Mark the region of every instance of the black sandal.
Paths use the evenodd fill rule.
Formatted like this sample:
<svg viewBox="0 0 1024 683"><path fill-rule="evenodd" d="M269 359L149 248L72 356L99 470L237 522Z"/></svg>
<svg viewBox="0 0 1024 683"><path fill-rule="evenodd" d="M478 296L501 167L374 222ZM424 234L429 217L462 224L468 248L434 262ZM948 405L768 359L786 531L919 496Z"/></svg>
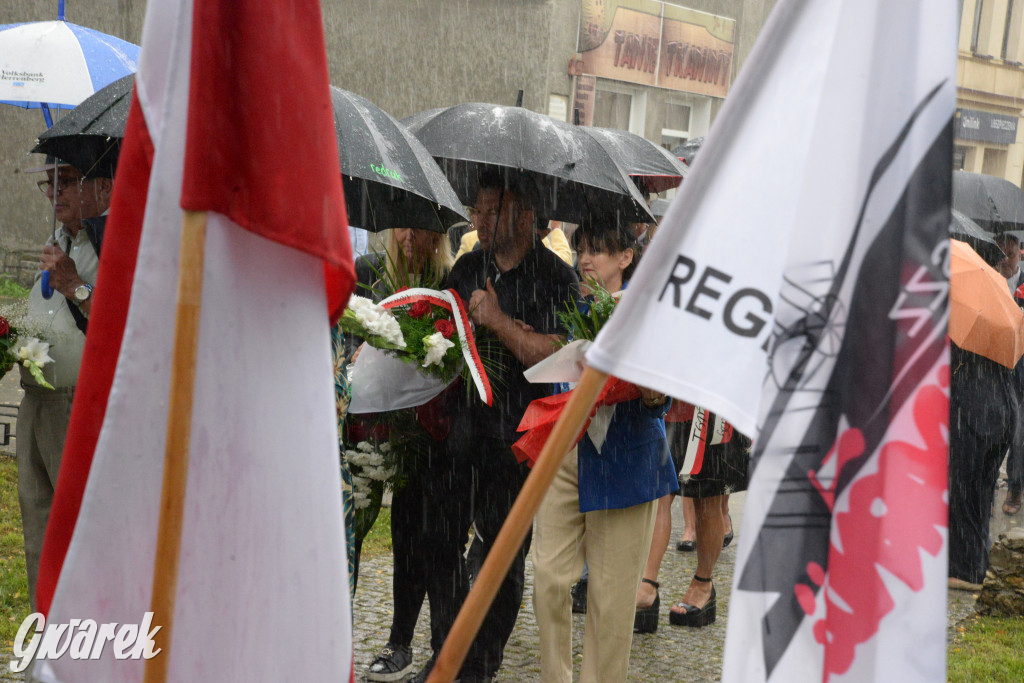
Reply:
<svg viewBox="0 0 1024 683"><path fill-rule="evenodd" d="M653 633L657 631L660 606L660 594L658 591L660 584L647 578L642 578L641 582L646 583L654 587L656 591L656 596L653 602L650 606L636 609L633 629L634 633Z"/></svg>
<svg viewBox="0 0 1024 683"><path fill-rule="evenodd" d="M714 623L716 619L716 592L713 585L710 597L704 606L699 608L684 602L679 603L674 607L682 610L670 609L669 620L672 625L696 627L697 628L707 626ZM694 575L694 579L699 582L706 583L712 582L712 578L706 578Z"/></svg>
<svg viewBox="0 0 1024 683"><path fill-rule="evenodd" d="M696 547L696 540L680 540L676 546L676 550L680 552L691 552L695 551Z"/></svg>
<svg viewBox="0 0 1024 683"><path fill-rule="evenodd" d="M366 670L365 677L367 681L382 682L400 681L413 671L412 647L399 645L389 642Z"/></svg>

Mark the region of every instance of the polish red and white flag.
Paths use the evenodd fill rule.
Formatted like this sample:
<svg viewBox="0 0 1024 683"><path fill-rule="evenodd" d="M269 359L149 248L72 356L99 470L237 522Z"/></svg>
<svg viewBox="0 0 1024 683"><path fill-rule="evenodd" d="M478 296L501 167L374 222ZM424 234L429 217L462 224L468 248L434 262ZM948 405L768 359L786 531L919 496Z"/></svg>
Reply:
<svg viewBox="0 0 1024 683"><path fill-rule="evenodd" d="M319 1L301 0L259 5L221 0L169 0L147 4L139 69L107 228L83 364L40 573L38 603L51 625L89 619L97 623L140 623L150 607L166 433L183 210L208 212L189 466L171 651L168 678L177 681L349 680L352 674L351 622L330 341L330 319L344 308L354 280L331 105ZM65 657L37 662L33 675L44 681L141 681L144 660L117 660L109 646L98 660Z"/></svg>

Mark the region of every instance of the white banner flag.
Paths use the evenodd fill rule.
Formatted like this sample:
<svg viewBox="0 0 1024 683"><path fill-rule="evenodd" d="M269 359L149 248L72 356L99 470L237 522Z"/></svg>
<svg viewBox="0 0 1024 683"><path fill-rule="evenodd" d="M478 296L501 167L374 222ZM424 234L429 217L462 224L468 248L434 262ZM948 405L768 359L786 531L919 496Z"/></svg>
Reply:
<svg viewBox="0 0 1024 683"><path fill-rule="evenodd" d="M957 35L955 3L915 0L781 0L764 30L618 309L587 356L593 366L623 379L661 390L719 413L756 441L729 614L724 674L725 681L944 681L946 474L948 410L947 259Z"/></svg>

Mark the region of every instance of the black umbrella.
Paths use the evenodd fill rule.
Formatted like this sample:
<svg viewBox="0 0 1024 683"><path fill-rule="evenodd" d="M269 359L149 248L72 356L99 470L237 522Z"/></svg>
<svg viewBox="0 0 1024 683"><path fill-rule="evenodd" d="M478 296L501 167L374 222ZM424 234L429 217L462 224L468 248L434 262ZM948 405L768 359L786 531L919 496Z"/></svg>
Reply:
<svg viewBox="0 0 1024 683"><path fill-rule="evenodd" d="M595 138L631 177L643 183L643 187L648 192L659 193L679 186L688 172L686 165L664 148L634 133L617 129L584 127L580 129Z"/></svg>
<svg viewBox="0 0 1024 683"><path fill-rule="evenodd" d="M537 210L542 219L559 219L579 223L588 215L603 215L624 222L648 222L653 220L646 206L645 200L620 166L595 139L578 128L524 108L478 103L467 103L453 106L434 113L428 112L410 117L410 129L440 163L460 198L468 205L475 201L477 180L481 170L497 168L508 174L529 178L537 187L541 205Z"/></svg>
<svg viewBox="0 0 1024 683"><path fill-rule="evenodd" d="M967 243L990 265L997 265L1005 256L1002 249L989 232L984 230L960 211L953 209L950 230L951 236Z"/></svg>
<svg viewBox="0 0 1024 683"><path fill-rule="evenodd" d="M696 156L704 140L703 136L690 139L674 148L671 152L674 156L683 160L688 166L692 166Z"/></svg>
<svg viewBox="0 0 1024 683"><path fill-rule="evenodd" d="M393 228L415 228L444 232L453 224L468 220L461 203L441 169L421 143L398 121L367 99L332 86L331 90L343 183L349 220L352 225L375 231Z"/></svg>
<svg viewBox="0 0 1024 683"><path fill-rule="evenodd" d="M953 173L953 208L957 210L989 232L999 232L1024 229L1024 191L1009 181L994 176L958 171Z"/></svg>
<svg viewBox="0 0 1024 683"><path fill-rule="evenodd" d="M99 169L111 176L116 167L121 141L123 137L133 89L134 73L111 83L84 100L47 131L40 135L32 152L43 153L54 156L72 165L87 176Z"/></svg>

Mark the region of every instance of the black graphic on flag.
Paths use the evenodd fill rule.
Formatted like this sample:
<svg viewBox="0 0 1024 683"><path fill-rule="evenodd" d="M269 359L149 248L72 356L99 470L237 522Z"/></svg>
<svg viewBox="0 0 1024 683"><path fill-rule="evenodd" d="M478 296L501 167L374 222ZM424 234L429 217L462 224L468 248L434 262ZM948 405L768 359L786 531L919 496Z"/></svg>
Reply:
<svg viewBox="0 0 1024 683"><path fill-rule="evenodd" d="M783 299L804 311L799 321L777 331L770 361L785 344L801 344L801 350L791 370L772 365L768 381L775 382L778 392L762 427L751 466L752 475L786 410L814 410L807 433L788 448L773 443L773 455L793 457L775 493L767 516L737 585L740 589L780 595L762 622L765 666L769 677L809 612L805 601L819 591L829 567L832 504L881 445L891 418L918 391L926 374L932 370L945 348L947 278L943 271L948 234L952 147L952 122L933 142L868 251L858 273L848 271L862 231L864 214L876 185L906 141L916 119L941 88L941 84L919 104L892 145L877 164L843 260L839 263L822 262L788 270ZM881 613L849 604L859 628L837 635L829 631L825 676L848 669L854 646L876 632ZM802 387L827 359L838 355L826 389L807 395ZM935 538L906 538L906 542L937 554L942 540L932 528ZM828 490L824 491L818 476L827 458L837 462ZM847 312L839 292L849 276L857 278ZM903 286L919 270L923 282L940 284L913 292ZM916 316L891 315L898 304L925 312ZM836 439L848 428L857 438L841 444ZM832 637L852 639L857 642L833 642ZM836 576L829 573L830 586L835 587ZM870 557L862 560L874 572Z"/></svg>

